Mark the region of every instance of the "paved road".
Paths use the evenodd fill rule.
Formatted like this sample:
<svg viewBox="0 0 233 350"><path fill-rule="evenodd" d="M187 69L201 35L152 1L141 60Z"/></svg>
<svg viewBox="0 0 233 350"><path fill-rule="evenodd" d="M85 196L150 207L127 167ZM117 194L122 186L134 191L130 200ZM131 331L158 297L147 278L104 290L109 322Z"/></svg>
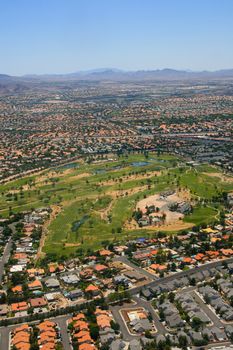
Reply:
<svg viewBox="0 0 233 350"><path fill-rule="evenodd" d="M9 335L12 328L13 327L2 327L0 330L0 349L3 350L8 350L9 348Z"/></svg>
<svg viewBox="0 0 233 350"><path fill-rule="evenodd" d="M68 315L70 316L62 316L54 318L53 321L57 323L60 329L61 333L61 338L64 349L65 350L72 350L72 345L71 347L69 335L67 331L67 320L72 316Z"/></svg>
<svg viewBox="0 0 233 350"><path fill-rule="evenodd" d="M139 273L145 275L147 278L155 280L158 280L158 277L157 277L151 273L147 271L146 271L140 267L136 265L130 261L128 259L126 256L121 256L116 258L115 257L114 261L119 261L127 265L135 270Z"/></svg>
<svg viewBox="0 0 233 350"><path fill-rule="evenodd" d="M4 265L8 262L10 255L10 253L12 245L12 239L10 236L10 238L6 245L2 256L0 260L0 285L2 282L2 280L4 272Z"/></svg>
<svg viewBox="0 0 233 350"><path fill-rule="evenodd" d="M128 307L131 308L136 306L138 305L126 304L122 305L124 306L115 305L117 306L110 306L110 309L113 315L115 321L120 325L120 329L124 340L126 341L130 341L138 337L138 336L131 335L128 331L128 329L126 325L121 316L120 311L122 309L124 309Z"/></svg>
<svg viewBox="0 0 233 350"><path fill-rule="evenodd" d="M61 338L64 349L65 350L72 350L72 347L70 343L69 335L67 331L67 326L66 321L72 316L70 315L67 315L63 316L59 316L55 318L51 318L50 320L56 323L60 329L61 333ZM9 347L10 333L13 329L19 326L18 324L6 327L1 327L0 330L0 350L9 350ZM30 322L30 324L37 324L40 322L36 321L32 321L34 322Z"/></svg>
<svg viewBox="0 0 233 350"><path fill-rule="evenodd" d="M137 306L142 307L143 307L150 312L154 322L157 330L159 334L164 334L168 333L168 332L165 327L160 321L158 316L155 311L150 302L148 302L140 298L135 296L134 298L133 296L133 300L137 302Z"/></svg>
<svg viewBox="0 0 233 350"><path fill-rule="evenodd" d="M146 286L157 286L181 277L189 276L193 273L199 272L220 266L221 266L223 261L219 261L213 262L197 267L199 268L194 268L187 271L183 271L172 275L149 282ZM16 326L2 327L0 329L0 350L8 350L8 342L10 329L13 327L17 327ZM123 335L125 339L129 339L131 340L133 336L129 334L122 319L120 315L117 311L117 307L113 306L111 309L116 320L121 326ZM69 339L67 341L68 335L66 337L64 330L66 329L64 323L63 318L66 320L69 316L65 315L54 319L54 320L58 320L61 324L61 329L63 336L63 340L66 345L68 350L70 349L70 344L68 345ZM130 294L135 297L140 291L142 287L136 287L129 290ZM223 260L228 263L233 263L233 258ZM164 332L164 328L158 328L160 327L158 323L156 323L159 331ZM152 311L152 318L157 321L156 316ZM151 311L150 307L147 304L147 308ZM148 303L146 301L142 300L142 303ZM214 317L212 313L210 318ZM140 272L143 270L139 268Z"/></svg>
<svg viewBox="0 0 233 350"><path fill-rule="evenodd" d="M191 293L190 293L194 299L201 307L201 308L206 314L213 323L214 325L215 326L219 328L224 326L222 322L220 320L216 315L215 313L211 311L211 310L203 301L198 294L194 291Z"/></svg>
<svg viewBox="0 0 233 350"><path fill-rule="evenodd" d="M224 260L227 263L232 263L233 261L233 257L228 259L212 262L199 266L197 267L199 268L193 268L186 271L182 271L177 273L172 274L172 275L161 278L160 278L145 285L144 287L155 287L165 283L170 282L179 278L185 277L185 276L189 277L194 273L200 272L214 268L218 266L221 266ZM139 293L142 287L141 286L139 287L135 287L130 289L129 292L131 295L135 295Z"/></svg>
<svg viewBox="0 0 233 350"><path fill-rule="evenodd" d="M4 266L8 261L10 256L10 252L12 247L12 238L11 236L4 249L4 251L2 257L0 259L0 285L2 282L2 280L4 272ZM8 226L11 228L12 232L12 234L14 234L16 230L15 231L15 227L16 223L13 223Z"/></svg>
<svg viewBox="0 0 233 350"><path fill-rule="evenodd" d="M127 341L131 341L131 340L139 337L139 335L134 335L130 334L126 325L120 313L120 310L130 308L140 307L144 308L150 312L154 322L156 328L158 332L159 333L164 334L168 333L166 329L162 323L160 322L158 317L150 302L145 301L140 298L135 296L136 297L133 297L134 304L126 304L122 305L110 306L110 309L116 322L120 325L120 327L122 334L124 340Z"/></svg>

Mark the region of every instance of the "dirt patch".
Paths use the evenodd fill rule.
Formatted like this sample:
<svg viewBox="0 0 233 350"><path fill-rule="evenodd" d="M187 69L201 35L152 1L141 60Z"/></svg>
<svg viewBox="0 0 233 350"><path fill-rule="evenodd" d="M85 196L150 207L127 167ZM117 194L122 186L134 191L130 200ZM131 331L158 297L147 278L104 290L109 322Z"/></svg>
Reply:
<svg viewBox="0 0 233 350"><path fill-rule="evenodd" d="M183 222L184 214L178 211L174 211L170 210L170 204L181 203L190 200L190 193L184 190L180 190L172 194L165 196L158 194L153 195L143 199L138 202L136 206L136 210L139 209L142 213L146 215L147 210L146 208L153 206L158 209L150 214L150 217L161 218L158 222L152 225L151 224L147 225L139 226L138 222L133 218L132 218L125 223L124 228L131 231L140 229L153 230L176 231L189 228L194 225L191 223L187 223Z"/></svg>
<svg viewBox="0 0 233 350"><path fill-rule="evenodd" d="M175 222L171 224L165 225L159 226L161 227L156 228L157 230L170 231L178 231L187 229L192 227L195 225L192 223L188 223L184 222L181 220L182 221Z"/></svg>
<svg viewBox="0 0 233 350"><path fill-rule="evenodd" d="M127 231L140 230L145 230L145 229L149 231L167 231L167 232L184 230L190 228L194 226L194 224L192 223L187 223L182 220L180 220L173 222L169 224L164 224L160 226L151 226L139 227L138 223L132 218L131 220L126 222L124 225L124 229L129 230Z"/></svg>
<svg viewBox="0 0 233 350"><path fill-rule="evenodd" d="M108 206L108 207L102 210L98 211L98 213L99 213L102 220L106 221L108 220L108 216L111 212L113 206L115 202L115 200L112 200Z"/></svg>
<svg viewBox="0 0 233 350"><path fill-rule="evenodd" d="M72 180L77 180L85 177L89 177L90 175L90 173L83 173L76 175L73 176L71 174L75 171L74 170L72 167L71 169L67 169L62 171L56 171L52 170L49 172L38 177L35 185L38 186L42 186L50 183L52 178L57 178L55 177L63 178L69 175L71 175L70 177L67 178L67 182L69 182L69 180L74 181Z"/></svg>
<svg viewBox="0 0 233 350"><path fill-rule="evenodd" d="M22 191L27 191L31 190L31 189L35 188L34 186L30 186L27 184L26 184L22 186ZM20 193L21 191L20 189L15 189L13 190L9 190L9 193L16 194Z"/></svg>
<svg viewBox="0 0 233 350"><path fill-rule="evenodd" d="M65 247L77 247L81 245L81 243L65 243Z"/></svg>
<svg viewBox="0 0 233 350"><path fill-rule="evenodd" d="M173 194L165 198L163 198L158 194L157 194L144 199L143 199L137 203L136 208L141 210L143 213L147 210L145 208L153 205L158 208L159 208L159 213L164 214L166 214L166 224L170 224L177 221L178 220L183 219L184 215L181 213L174 211L170 211L168 207L170 203L180 202L182 200L175 194Z"/></svg>

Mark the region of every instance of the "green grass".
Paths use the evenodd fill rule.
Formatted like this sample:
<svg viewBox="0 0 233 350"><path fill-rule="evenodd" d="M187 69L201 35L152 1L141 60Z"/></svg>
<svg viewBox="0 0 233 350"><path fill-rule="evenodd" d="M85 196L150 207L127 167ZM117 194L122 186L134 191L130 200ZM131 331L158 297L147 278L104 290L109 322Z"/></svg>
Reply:
<svg viewBox="0 0 233 350"><path fill-rule="evenodd" d="M156 154L150 153L146 160L144 154L134 154L111 161L94 164L79 163L77 167L64 173L65 169L60 168L56 170L42 172L45 177L49 174L58 180L55 184L48 177L46 182L37 183L38 177L36 175L13 181L1 186L0 203L0 215L5 216L9 215L9 206L15 212L48 205L57 204L62 205L62 209L58 216L50 225L48 229L49 233L44 248L45 253L69 254L75 251L78 247L66 247L66 243L75 244L79 243L83 249L96 249L100 247L103 240L120 240L124 241L125 237L139 237L145 235L152 235L151 231L144 229L127 232L123 227L125 222L132 217L132 213L135 208L137 201L145 195L151 195L169 189L174 189L178 187L188 189L195 200L207 200L211 203L213 198L221 195L222 191L233 191L233 183L217 181L215 177L208 176L204 173L215 173L220 171L213 167L204 164L195 168L186 166L186 162L169 155L163 155L158 158ZM198 205L190 215L185 217L184 221L197 225L210 223L216 219L217 212L215 208ZM32 186L27 190L23 190L23 195L18 194L17 201L13 195L10 201L8 196L10 191L19 189L26 184L31 184L34 180L37 184L36 188ZM141 175L158 170L162 171L160 176L145 177L141 179L132 179L132 175ZM127 190L128 195L112 200L111 191ZM85 214L89 217L74 233L72 229L73 223L80 220ZM101 219L102 212L112 203L108 219ZM148 162L147 166L133 167L132 162ZM143 187L143 191L132 194L132 189ZM85 177L76 178L84 173ZM97 173L100 169L104 172Z"/></svg>
<svg viewBox="0 0 233 350"><path fill-rule="evenodd" d="M191 214L186 216L184 219L185 222L189 222L194 224L197 225L210 224L215 221L218 217L218 210L214 208L208 207L196 207Z"/></svg>

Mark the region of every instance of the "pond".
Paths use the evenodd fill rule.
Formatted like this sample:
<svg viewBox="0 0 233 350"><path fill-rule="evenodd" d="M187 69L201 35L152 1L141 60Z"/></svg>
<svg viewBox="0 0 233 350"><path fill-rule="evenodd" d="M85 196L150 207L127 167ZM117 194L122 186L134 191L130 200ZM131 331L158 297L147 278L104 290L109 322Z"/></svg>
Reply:
<svg viewBox="0 0 233 350"><path fill-rule="evenodd" d="M84 224L87 219L88 221L89 216L88 215L84 215L81 219L72 223L72 226L71 231L74 232L78 230L80 226Z"/></svg>
<svg viewBox="0 0 233 350"><path fill-rule="evenodd" d="M77 168L80 166L76 163L67 163L69 164L65 164L58 167L57 169L70 169Z"/></svg>
<svg viewBox="0 0 233 350"><path fill-rule="evenodd" d="M131 163L132 166L137 167L146 166L152 164L150 162L144 161L137 161L139 162L135 162Z"/></svg>
<svg viewBox="0 0 233 350"><path fill-rule="evenodd" d="M104 169L97 169L92 173L96 175L97 174L102 174L106 173L106 170Z"/></svg>
<svg viewBox="0 0 233 350"><path fill-rule="evenodd" d="M122 165L118 165L117 166L113 166L113 167L109 169L111 170L118 170L124 168L124 166Z"/></svg>

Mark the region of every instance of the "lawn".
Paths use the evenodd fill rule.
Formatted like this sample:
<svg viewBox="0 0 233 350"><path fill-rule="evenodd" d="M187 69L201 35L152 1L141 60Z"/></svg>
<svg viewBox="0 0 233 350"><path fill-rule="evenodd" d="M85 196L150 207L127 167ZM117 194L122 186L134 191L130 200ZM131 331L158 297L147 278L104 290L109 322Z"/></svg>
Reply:
<svg viewBox="0 0 233 350"><path fill-rule="evenodd" d="M215 221L219 217L217 209L209 207L203 207L197 207L193 209L193 213L190 213L192 214L186 216L184 219L185 222L189 222L194 224L197 225L210 224Z"/></svg>
<svg viewBox="0 0 233 350"><path fill-rule="evenodd" d="M49 206L55 204L60 206L61 210L57 217L53 220L48 228L48 233L43 249L45 253L69 254L80 248L87 249L96 249L100 247L103 241L119 240L123 242L125 238L153 234L153 232L143 229L129 231L124 228L125 222L131 218L138 199L169 189L181 188L189 192L192 199L197 204L192 213L184 218L184 222L196 225L212 223L217 217L218 212L213 206L213 200L221 196L223 191L233 191L233 182L216 181L215 176L208 176L209 173L220 173L220 170L208 165L202 165L195 168L187 166L186 162L169 155L162 155L158 158L155 153L151 153L147 156L140 154L132 154L112 160L89 164L80 162L69 167L62 167L45 171L40 174L13 181L1 186L0 203L0 216L9 216L9 211L18 212L44 206ZM202 205L203 200L207 202L207 206Z"/></svg>

